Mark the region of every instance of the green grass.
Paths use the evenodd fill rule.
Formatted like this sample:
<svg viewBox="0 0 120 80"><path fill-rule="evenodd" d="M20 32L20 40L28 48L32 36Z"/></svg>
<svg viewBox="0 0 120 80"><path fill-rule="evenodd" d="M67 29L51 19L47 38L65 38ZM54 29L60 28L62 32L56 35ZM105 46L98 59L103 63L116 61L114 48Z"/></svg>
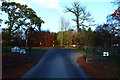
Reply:
<svg viewBox="0 0 120 80"><path fill-rule="evenodd" d="M36 48L32 48L31 50L34 51L48 51L46 49ZM4 47L6 46L2 47L2 53L5 53L6 51L6 47ZM7 48L7 52L12 50L10 49L12 48L14 48L9 46ZM22 49L29 50L29 48L25 48L21 47L20 49Z"/></svg>
<svg viewBox="0 0 120 80"><path fill-rule="evenodd" d="M86 53L86 50L81 50L77 48L75 48L73 49L81 52Z"/></svg>
<svg viewBox="0 0 120 80"><path fill-rule="evenodd" d="M98 58L102 56L103 55L101 55L97 53L88 53L88 55L91 55L95 57L99 57Z"/></svg>
<svg viewBox="0 0 120 80"><path fill-rule="evenodd" d="M101 55L97 53L88 53L88 55L91 55L97 58L101 58L106 60L109 61L113 61L114 62L119 61L119 58L115 58L112 56L102 56L102 53ZM73 49L81 52L86 53L86 50L81 50L77 48L75 48Z"/></svg>
<svg viewBox="0 0 120 80"><path fill-rule="evenodd" d="M115 62L119 61L119 58L118 57L108 56L103 56L96 53L90 53L87 55L92 55L97 58L101 58L107 60L107 61L111 61Z"/></svg>
<svg viewBox="0 0 120 80"><path fill-rule="evenodd" d="M48 51L45 49L40 49L32 48L32 51Z"/></svg>
<svg viewBox="0 0 120 80"><path fill-rule="evenodd" d="M78 48L68 47L63 47L66 49L76 49Z"/></svg>
<svg viewBox="0 0 120 80"><path fill-rule="evenodd" d="M45 49L37 48L33 48L30 50L35 51L48 51ZM29 48L20 48L22 49L29 50Z"/></svg>
<svg viewBox="0 0 120 80"><path fill-rule="evenodd" d="M112 61L113 62L118 62L119 60L119 58L115 58L111 56L104 56L100 55L97 53L88 53L88 55L92 55L97 58L101 58L107 60L108 62ZM112 72L110 72L112 76L113 75L119 77L120 76L120 72L118 71L120 68L118 69L117 67L113 67L111 68L107 67L108 70ZM75 50L86 53L86 50L81 50L76 48Z"/></svg>
<svg viewBox="0 0 120 80"><path fill-rule="evenodd" d="M6 52L6 47L4 46L3 45L2 50L3 53ZM7 52L12 50L10 49L12 48L14 48L9 46L7 48Z"/></svg>

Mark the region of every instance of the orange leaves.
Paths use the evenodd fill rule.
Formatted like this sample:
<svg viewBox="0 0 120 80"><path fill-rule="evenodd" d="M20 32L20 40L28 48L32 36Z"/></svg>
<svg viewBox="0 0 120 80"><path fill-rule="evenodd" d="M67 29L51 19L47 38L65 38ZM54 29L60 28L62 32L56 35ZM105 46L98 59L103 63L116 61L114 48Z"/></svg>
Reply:
<svg viewBox="0 0 120 80"><path fill-rule="evenodd" d="M43 36L42 40L43 46L44 46L48 47L53 45L54 44L55 46L56 43L54 35L52 33L43 31L42 34L42 38ZM53 41L54 41L54 42L53 43Z"/></svg>

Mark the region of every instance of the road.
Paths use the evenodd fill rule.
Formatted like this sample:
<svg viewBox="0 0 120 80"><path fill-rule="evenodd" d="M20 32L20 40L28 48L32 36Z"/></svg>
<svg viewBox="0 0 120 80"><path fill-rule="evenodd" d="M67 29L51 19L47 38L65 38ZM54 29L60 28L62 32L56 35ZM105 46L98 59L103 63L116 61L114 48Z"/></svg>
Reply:
<svg viewBox="0 0 120 80"><path fill-rule="evenodd" d="M77 59L80 55L81 56L83 55L79 53L75 53L70 50L71 49L49 49L48 51L34 67L24 74L22 78L87 78L85 74L78 64L77 63Z"/></svg>

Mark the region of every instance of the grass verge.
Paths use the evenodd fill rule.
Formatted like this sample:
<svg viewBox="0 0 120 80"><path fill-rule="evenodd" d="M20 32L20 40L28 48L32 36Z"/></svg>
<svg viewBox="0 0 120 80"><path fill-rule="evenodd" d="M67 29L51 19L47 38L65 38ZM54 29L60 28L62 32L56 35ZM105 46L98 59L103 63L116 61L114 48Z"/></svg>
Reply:
<svg viewBox="0 0 120 80"><path fill-rule="evenodd" d="M98 58L104 59L108 61L117 62L120 60L119 57L111 56L113 55L108 56L104 56L101 54L96 53L92 53L88 52L88 56L90 56L90 55L95 57ZM73 49L76 50L86 54L86 50L82 50L75 48Z"/></svg>
<svg viewBox="0 0 120 80"><path fill-rule="evenodd" d="M9 46L6 48L4 45L2 48L2 53L5 53L7 49L7 52L8 52L12 50L10 49L14 47ZM46 49L36 48L31 48L31 51L48 51ZM27 47L23 47L19 48L22 49L29 50L29 47L25 48Z"/></svg>
<svg viewBox="0 0 120 80"><path fill-rule="evenodd" d="M80 53L84 55L78 58L78 64L79 64L81 68L83 68L84 71L87 75L88 73L88 78L94 79L92 78L99 79L101 78L102 79L112 79L113 80L120 79L120 72L117 70L120 70L119 66L120 66L119 64L113 63L88 63L90 64L86 63L85 59L86 55L86 53L83 53L85 52L80 50L74 49L80 52Z"/></svg>
<svg viewBox="0 0 120 80"><path fill-rule="evenodd" d="M31 51L48 51L46 49L36 48L31 48ZM24 48L22 47L21 49L29 50L29 48Z"/></svg>

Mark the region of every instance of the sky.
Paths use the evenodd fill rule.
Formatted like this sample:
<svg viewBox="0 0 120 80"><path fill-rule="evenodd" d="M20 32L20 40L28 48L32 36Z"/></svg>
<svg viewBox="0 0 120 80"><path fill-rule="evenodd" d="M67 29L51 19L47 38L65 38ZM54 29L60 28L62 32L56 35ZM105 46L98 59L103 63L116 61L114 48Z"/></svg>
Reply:
<svg viewBox="0 0 120 80"><path fill-rule="evenodd" d="M46 23L42 24L41 29L44 30L48 30L52 32L56 32L60 31L60 21L63 16L65 20L70 22L70 28L72 28L76 30L77 29L73 26L77 25L71 20L74 18L76 17L72 14L70 13L64 13L64 11L66 6L68 7L72 7L72 3L75 1L79 1L81 4L82 5L86 7L86 11L89 11L90 12L92 16L95 21L95 24L101 24L106 23L106 16L110 14L116 9L115 5L114 5L110 2L113 0L12 0L10 1L15 1L15 2L23 4L27 4L28 6L29 7L33 9L41 19L45 21L45 22ZM2 24L2 27L6 27L8 26L4 24L4 22L6 19L7 21L7 13L6 15L3 11L1 16L0 14L0 17L4 20ZM91 26L91 29L94 30L96 26Z"/></svg>

